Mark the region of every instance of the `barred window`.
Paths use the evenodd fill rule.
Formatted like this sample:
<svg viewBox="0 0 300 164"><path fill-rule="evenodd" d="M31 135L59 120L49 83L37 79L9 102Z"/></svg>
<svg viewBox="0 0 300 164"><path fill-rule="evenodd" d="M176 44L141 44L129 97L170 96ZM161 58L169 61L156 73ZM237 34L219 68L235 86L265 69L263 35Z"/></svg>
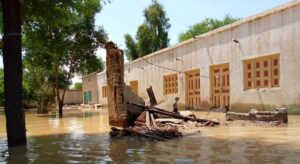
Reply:
<svg viewBox="0 0 300 164"><path fill-rule="evenodd" d="M246 60L244 62L244 86L245 90L251 89L264 88L278 87L280 86L279 82L280 76L280 67L279 69L280 64L279 55L270 55L268 56L260 57L252 59Z"/></svg>
<svg viewBox="0 0 300 164"><path fill-rule="evenodd" d="M178 75L176 74L173 74L169 75L163 76L163 85L164 95L170 94L174 94L178 93Z"/></svg>

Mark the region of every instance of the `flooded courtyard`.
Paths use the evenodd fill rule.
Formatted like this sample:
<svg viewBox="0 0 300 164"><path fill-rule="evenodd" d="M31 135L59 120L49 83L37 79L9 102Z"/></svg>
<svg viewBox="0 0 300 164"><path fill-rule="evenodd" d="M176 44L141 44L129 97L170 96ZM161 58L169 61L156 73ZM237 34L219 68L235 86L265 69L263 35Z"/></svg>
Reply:
<svg viewBox="0 0 300 164"><path fill-rule="evenodd" d="M108 113L106 109L102 109L98 112L89 113L79 112L66 112L64 118L60 119L51 114L47 115L39 115L32 113L26 113L26 123L28 143L26 147L13 148L8 150L7 146L4 113L0 113L0 163L300 163L300 116L289 116L289 122L288 126L282 127L260 126L248 125L240 124L222 125L218 127L209 127L201 128L201 133L194 135L172 140L165 142L142 140L131 138L113 139L109 137ZM200 112L196 115L205 118L217 118L224 121L224 113L211 113L207 116L207 112Z"/></svg>

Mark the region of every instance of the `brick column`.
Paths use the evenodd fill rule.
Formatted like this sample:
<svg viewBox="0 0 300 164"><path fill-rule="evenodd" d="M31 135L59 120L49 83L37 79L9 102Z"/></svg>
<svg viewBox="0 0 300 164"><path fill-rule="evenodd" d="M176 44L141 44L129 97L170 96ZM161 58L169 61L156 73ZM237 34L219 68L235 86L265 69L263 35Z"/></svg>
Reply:
<svg viewBox="0 0 300 164"><path fill-rule="evenodd" d="M124 98L124 54L123 50L118 49L114 43L112 42L108 42L105 46L107 55L106 56L107 78L107 93L108 103L109 123L110 125L115 126L126 127L127 125L127 112L125 103Z"/></svg>

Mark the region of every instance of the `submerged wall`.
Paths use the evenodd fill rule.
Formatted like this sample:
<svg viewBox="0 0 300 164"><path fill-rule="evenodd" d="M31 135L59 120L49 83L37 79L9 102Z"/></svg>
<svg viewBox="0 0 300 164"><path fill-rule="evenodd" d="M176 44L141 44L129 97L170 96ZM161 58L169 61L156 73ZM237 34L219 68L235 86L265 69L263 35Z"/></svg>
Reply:
<svg viewBox="0 0 300 164"><path fill-rule="evenodd" d="M82 104L83 102L83 92L80 90L66 90L64 100L64 104ZM62 91L59 93L62 94Z"/></svg>

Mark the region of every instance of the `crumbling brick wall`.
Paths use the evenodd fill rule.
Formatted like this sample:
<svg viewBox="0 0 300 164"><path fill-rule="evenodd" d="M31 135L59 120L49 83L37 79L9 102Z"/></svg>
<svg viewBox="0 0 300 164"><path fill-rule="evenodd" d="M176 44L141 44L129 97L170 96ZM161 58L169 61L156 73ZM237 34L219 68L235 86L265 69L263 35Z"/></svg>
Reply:
<svg viewBox="0 0 300 164"><path fill-rule="evenodd" d="M106 55L107 77L107 91L109 119L109 121L110 125L115 126L126 127L127 125L127 112L125 103L124 98L124 54L123 50L118 49L116 45L112 42L108 42L105 46L107 55Z"/></svg>

